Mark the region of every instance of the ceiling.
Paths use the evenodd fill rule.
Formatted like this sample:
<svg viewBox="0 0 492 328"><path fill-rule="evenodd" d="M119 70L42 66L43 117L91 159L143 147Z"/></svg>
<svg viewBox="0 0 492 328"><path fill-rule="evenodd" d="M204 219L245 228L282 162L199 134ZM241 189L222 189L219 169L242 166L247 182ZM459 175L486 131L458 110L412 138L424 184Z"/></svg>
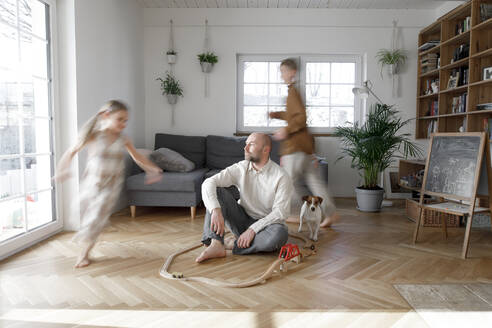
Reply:
<svg viewBox="0 0 492 328"><path fill-rule="evenodd" d="M142 7L149 8L322 8L345 9L435 9L449 1L429 0L136 0ZM458 0L450 0L457 2Z"/></svg>

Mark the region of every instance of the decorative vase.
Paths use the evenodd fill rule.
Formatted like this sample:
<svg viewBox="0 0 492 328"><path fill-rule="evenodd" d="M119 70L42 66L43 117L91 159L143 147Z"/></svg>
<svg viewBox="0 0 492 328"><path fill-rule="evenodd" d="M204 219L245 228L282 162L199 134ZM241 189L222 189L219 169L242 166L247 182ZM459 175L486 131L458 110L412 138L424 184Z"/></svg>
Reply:
<svg viewBox="0 0 492 328"><path fill-rule="evenodd" d="M376 190L370 190L366 189L356 188L355 191L356 191L357 205L357 209L364 212L376 212L380 211L384 195L384 189Z"/></svg>
<svg viewBox="0 0 492 328"><path fill-rule="evenodd" d="M168 103L173 105L177 103L178 95L174 94L168 94L166 95L167 97Z"/></svg>
<svg viewBox="0 0 492 328"><path fill-rule="evenodd" d="M168 53L167 58L168 64L175 64L176 62L176 57L178 56L169 54Z"/></svg>
<svg viewBox="0 0 492 328"><path fill-rule="evenodd" d="M397 64L392 64L388 65L388 73L390 76L398 74L399 69L399 65Z"/></svg>
<svg viewBox="0 0 492 328"><path fill-rule="evenodd" d="M206 62L200 62L201 67L202 71L202 72L207 73L211 72L213 65L212 63Z"/></svg>

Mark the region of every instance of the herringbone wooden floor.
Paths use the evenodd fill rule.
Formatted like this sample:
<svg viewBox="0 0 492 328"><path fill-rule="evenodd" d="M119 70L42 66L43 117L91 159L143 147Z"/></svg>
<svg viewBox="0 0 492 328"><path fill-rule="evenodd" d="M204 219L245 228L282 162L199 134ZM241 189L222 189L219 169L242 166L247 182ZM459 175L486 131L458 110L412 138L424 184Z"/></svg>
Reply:
<svg viewBox="0 0 492 328"><path fill-rule="evenodd" d="M410 243L414 225L405 217L403 208L386 208L380 213L362 213L355 210L354 199L337 199L342 220L332 228L321 231L318 244L319 252L299 265L290 263L288 273L276 275L265 284L245 289L216 288L198 283L171 281L160 277L158 272L167 256L179 249L197 242L201 235L204 210L199 208L196 221L190 221L188 208L137 208L137 219L131 219L126 210L112 217L112 225L103 234L92 253L93 262L88 268L74 269L73 265L79 250L70 240L73 233L62 233L0 263L1 301L0 323L8 327L138 327L236 326L253 327L298 327L307 323L311 326L398 327L425 327L426 325L394 288L393 284L492 282L492 232L488 229L476 229L472 231L470 260L458 259L464 229L450 229L450 238L444 242L439 229L425 228L418 246L438 251L437 253L413 248ZM194 261L201 248L177 258L170 271L179 271L189 276L203 276L236 281L260 275L277 255L230 256L197 265ZM290 230L297 230L296 225L290 225Z"/></svg>

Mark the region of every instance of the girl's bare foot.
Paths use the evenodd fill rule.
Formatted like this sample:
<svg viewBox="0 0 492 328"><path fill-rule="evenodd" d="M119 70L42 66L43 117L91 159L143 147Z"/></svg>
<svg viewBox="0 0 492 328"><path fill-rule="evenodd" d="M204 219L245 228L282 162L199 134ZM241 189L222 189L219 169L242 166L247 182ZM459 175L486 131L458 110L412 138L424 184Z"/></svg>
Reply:
<svg viewBox="0 0 492 328"><path fill-rule="evenodd" d="M215 239L212 239L212 241L210 245L196 258L196 262L200 263L208 259L215 258L225 257L226 255L226 250L224 246L221 242Z"/></svg>
<svg viewBox="0 0 492 328"><path fill-rule="evenodd" d="M325 228L325 227L329 227L340 219L339 215L336 213L335 212L332 216L328 217L327 217L321 222L320 227Z"/></svg>
<svg viewBox="0 0 492 328"><path fill-rule="evenodd" d="M75 268L80 268L87 267L90 263L90 261L88 257L84 257L84 258L79 259L75 265Z"/></svg>

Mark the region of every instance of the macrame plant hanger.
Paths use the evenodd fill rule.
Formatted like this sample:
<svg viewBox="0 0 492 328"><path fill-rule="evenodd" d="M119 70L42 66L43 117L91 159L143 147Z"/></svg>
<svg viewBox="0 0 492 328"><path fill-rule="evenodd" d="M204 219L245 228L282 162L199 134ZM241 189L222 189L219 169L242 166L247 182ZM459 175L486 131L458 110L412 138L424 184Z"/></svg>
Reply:
<svg viewBox="0 0 492 328"><path fill-rule="evenodd" d="M205 22L205 29L204 42L203 53L208 53L209 51L209 46L208 27L208 19L206 19ZM204 76L204 96L207 97L209 96L209 80L208 73L205 73Z"/></svg>
<svg viewBox="0 0 492 328"><path fill-rule="evenodd" d="M174 46L173 27L173 21L171 18L170 23L170 29L169 46L169 50L174 50ZM175 122L175 104L171 104L171 125L174 126ZM168 62L168 63L170 66L170 75L174 77L174 71L173 66L174 68L174 63Z"/></svg>
<svg viewBox="0 0 492 328"><path fill-rule="evenodd" d="M395 67L395 72L391 72L392 82L392 96L395 97L399 97L398 91L399 87L399 81L398 70L401 68ZM398 44L397 40L398 36L397 29L397 20L393 20L392 22L393 26L392 31L392 39L391 50L394 51L397 49Z"/></svg>

